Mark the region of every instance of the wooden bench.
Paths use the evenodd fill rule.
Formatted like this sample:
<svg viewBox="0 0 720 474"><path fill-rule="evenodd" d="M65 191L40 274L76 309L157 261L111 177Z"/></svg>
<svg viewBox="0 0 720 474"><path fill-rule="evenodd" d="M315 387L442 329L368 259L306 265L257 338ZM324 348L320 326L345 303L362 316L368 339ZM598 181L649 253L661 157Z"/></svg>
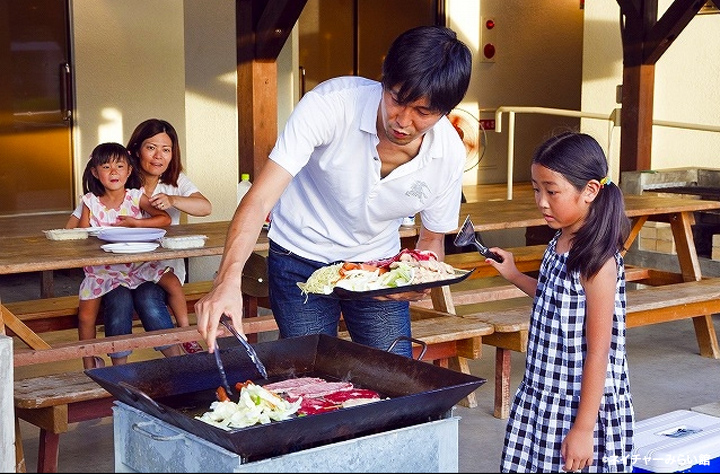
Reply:
<svg viewBox="0 0 720 474"><path fill-rule="evenodd" d="M57 472L60 434L66 432L70 423L100 418L112 415L111 407L115 399L80 370L15 380L14 399L16 415L16 457L18 466L25 466L19 420L24 420L40 428L38 455L38 472ZM122 350L150 348L158 345L196 340L198 336L196 326L181 328L174 328L164 331L145 331L134 334L60 343L44 350L20 349L14 352L15 367L73 359L88 355L98 355ZM246 335L278 330L273 315L267 315L247 319L242 322ZM220 328L221 334L225 336L231 335Z"/></svg>
<svg viewBox="0 0 720 474"><path fill-rule="evenodd" d="M78 320L78 295L65 296L4 303L4 306L22 321L26 325L35 332L38 333L77 328ZM194 312L194 304L212 289L212 281L187 282L183 287L187 302L189 312ZM267 295L262 296L246 295L244 300L246 317L252 317L257 315L258 306L267 307ZM102 313L98 317L98 324L103 324Z"/></svg>
<svg viewBox="0 0 720 474"><path fill-rule="evenodd" d="M628 329L647 325L692 318L695 328L706 328L709 315L720 312L720 278L708 278L697 281L683 282L658 286L651 286L628 290L627 297L626 325ZM484 307L480 305L470 305L459 308L461 317L472 319L493 325L494 332L483 338L483 343L496 346L494 415L498 418L507 418L509 414L510 396L510 363L511 351L526 352L527 336L532 302L529 297L524 297L486 303ZM714 332L700 331L697 335L717 346L717 337ZM699 339L699 347L704 346Z"/></svg>
<svg viewBox="0 0 720 474"><path fill-rule="evenodd" d="M425 343L427 348L422 360L432 361L436 365L469 374L468 360L481 358L483 338L493 333L492 325L477 321L461 318L455 315L430 309L425 309L417 312L411 308L411 333L412 337ZM469 407L478 406L474 392L460 403ZM413 343L413 357L419 358L422 348L421 344ZM340 331L338 336L343 339L351 340L350 336L348 331Z"/></svg>

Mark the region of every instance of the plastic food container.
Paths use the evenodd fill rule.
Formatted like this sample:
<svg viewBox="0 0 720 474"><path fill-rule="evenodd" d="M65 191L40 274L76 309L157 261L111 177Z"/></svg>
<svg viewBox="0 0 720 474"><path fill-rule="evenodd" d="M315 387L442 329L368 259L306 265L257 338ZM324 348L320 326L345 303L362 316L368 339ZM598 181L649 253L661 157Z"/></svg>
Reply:
<svg viewBox="0 0 720 474"><path fill-rule="evenodd" d="M186 235L188 236L170 237L163 237L160 241L162 247L170 249L186 249L203 247L208 237L205 235Z"/></svg>
<svg viewBox="0 0 720 474"><path fill-rule="evenodd" d="M89 229L83 228L76 228L72 229L63 229L43 230L47 238L51 240L72 240L87 239L89 235Z"/></svg>

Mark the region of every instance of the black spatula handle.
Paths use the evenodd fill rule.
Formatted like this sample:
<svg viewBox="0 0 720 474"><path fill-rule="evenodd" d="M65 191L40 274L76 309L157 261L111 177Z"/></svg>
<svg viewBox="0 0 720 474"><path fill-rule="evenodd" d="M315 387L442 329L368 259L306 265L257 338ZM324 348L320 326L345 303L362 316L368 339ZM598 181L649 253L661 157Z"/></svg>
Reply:
<svg viewBox="0 0 720 474"><path fill-rule="evenodd" d="M502 263L503 261L502 257L496 253L491 251L486 247L483 248L478 250L480 254L486 258L490 258L498 262L498 263Z"/></svg>

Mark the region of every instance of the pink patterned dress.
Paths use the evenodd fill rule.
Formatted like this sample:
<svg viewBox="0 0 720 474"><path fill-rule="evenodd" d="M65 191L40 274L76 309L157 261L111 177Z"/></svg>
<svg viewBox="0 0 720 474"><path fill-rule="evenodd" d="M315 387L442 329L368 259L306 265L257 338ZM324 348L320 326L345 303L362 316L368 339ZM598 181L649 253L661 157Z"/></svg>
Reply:
<svg viewBox="0 0 720 474"><path fill-rule="evenodd" d="M130 289L134 289L143 283L150 281L156 283L171 268L161 262L154 261L150 262L87 266L83 267L85 277L80 286L79 299L84 300L95 299L100 297L119 286L124 286ZM141 219L143 215L139 205L140 199L144 192L142 189L127 189L123 202L118 209L109 209L102 204L99 198L92 193L88 193L82 197L83 203L90 209L90 226L106 226L114 224L119 216L130 216Z"/></svg>

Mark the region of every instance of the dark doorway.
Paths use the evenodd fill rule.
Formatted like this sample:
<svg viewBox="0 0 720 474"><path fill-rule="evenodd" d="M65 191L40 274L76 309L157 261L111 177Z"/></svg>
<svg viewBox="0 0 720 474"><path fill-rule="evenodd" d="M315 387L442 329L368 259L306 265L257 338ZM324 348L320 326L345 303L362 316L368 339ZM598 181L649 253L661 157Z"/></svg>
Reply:
<svg viewBox="0 0 720 474"><path fill-rule="evenodd" d="M308 0L298 21L299 29L299 58L301 73L301 95L324 80L341 75L356 75L374 79L380 79L382 61L389 46L399 34L415 26L439 24L444 25L445 20L442 0L409 0L400 4L383 0Z"/></svg>
<svg viewBox="0 0 720 474"><path fill-rule="evenodd" d="M70 75L69 18L68 0L0 0L0 108L0 216L55 212L70 212L73 203L72 152L71 131L72 127L71 110L72 84Z"/></svg>

